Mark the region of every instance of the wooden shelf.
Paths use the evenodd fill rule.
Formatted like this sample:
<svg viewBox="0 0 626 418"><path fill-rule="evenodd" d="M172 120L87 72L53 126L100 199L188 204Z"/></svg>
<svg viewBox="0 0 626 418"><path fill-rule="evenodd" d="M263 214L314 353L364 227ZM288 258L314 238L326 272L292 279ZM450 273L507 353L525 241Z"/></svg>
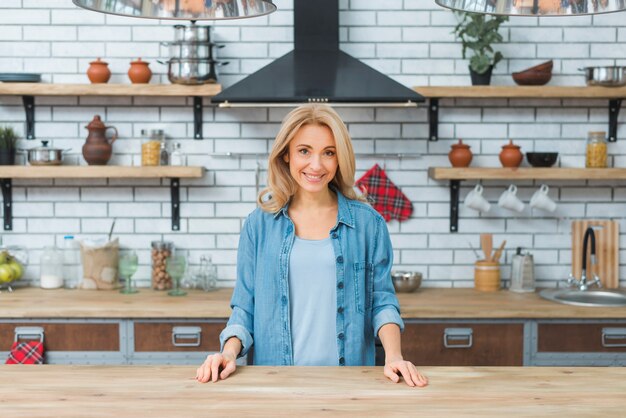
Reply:
<svg viewBox="0 0 626 418"><path fill-rule="evenodd" d="M194 166L132 167L124 166L0 166L0 186L3 198L4 219L3 226L5 231L12 231L12 212L13 204L12 197L12 179L25 178L29 179L50 178L80 178L84 179L107 178L170 178L172 231L180 231L180 178L201 178L204 173L204 167Z"/></svg>
<svg viewBox="0 0 626 418"><path fill-rule="evenodd" d="M601 87L548 86L440 86L417 86L412 89L427 98L477 98L481 99L500 98L522 98L555 99L595 98L598 99L621 99L626 98L626 87L617 87L613 88Z"/></svg>
<svg viewBox="0 0 626 418"><path fill-rule="evenodd" d="M487 180L591 180L605 180L626 179L626 168L586 169L588 168L471 168L473 167L463 168L431 167L429 170L429 177L436 180L474 180L478 179Z"/></svg>
<svg viewBox="0 0 626 418"><path fill-rule="evenodd" d="M0 178L27 178L31 179L46 178L83 178L87 179L100 178L200 178L203 176L204 168L199 166L172 166L140 167L118 166L0 166Z"/></svg>
<svg viewBox="0 0 626 418"><path fill-rule="evenodd" d="M176 96L178 97L183 96L209 97L214 96L221 92L221 84L207 84L195 86L172 84L56 84L34 83L0 83L0 95L35 96Z"/></svg>

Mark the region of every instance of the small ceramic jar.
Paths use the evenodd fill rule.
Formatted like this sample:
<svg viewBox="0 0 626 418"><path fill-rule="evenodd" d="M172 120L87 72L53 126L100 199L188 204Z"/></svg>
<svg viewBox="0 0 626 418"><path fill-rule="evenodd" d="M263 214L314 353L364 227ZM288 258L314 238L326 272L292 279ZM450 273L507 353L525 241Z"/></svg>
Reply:
<svg viewBox="0 0 626 418"><path fill-rule="evenodd" d="M133 84L144 84L149 83L152 73L149 67L149 63L138 58L136 61L132 61L130 68L128 72L128 76Z"/></svg>
<svg viewBox="0 0 626 418"><path fill-rule="evenodd" d="M472 161L473 155L470 149L469 145L463 143L460 138L458 143L451 146L451 150L448 155L449 160L453 167L468 167Z"/></svg>
<svg viewBox="0 0 626 418"><path fill-rule="evenodd" d="M502 150L499 155L500 161L503 167L507 167L512 168L519 167L523 159L523 155L520 150L520 146L514 144L510 139L509 144L502 146Z"/></svg>
<svg viewBox="0 0 626 418"><path fill-rule="evenodd" d="M87 75L91 83L107 83L111 76L111 72L108 67L108 63L100 59L102 58L97 58L96 61L90 62L90 66L87 71Z"/></svg>

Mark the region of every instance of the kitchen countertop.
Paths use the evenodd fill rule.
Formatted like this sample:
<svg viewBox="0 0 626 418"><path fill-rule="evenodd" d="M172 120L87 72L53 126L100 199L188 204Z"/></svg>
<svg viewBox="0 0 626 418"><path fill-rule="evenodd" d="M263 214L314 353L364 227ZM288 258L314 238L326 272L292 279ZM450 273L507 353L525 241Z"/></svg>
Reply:
<svg viewBox="0 0 626 418"><path fill-rule="evenodd" d="M582 367L570 368L542 367L429 367L421 369L429 378L431 384L425 388L410 388L402 382L395 384L383 376L382 367L272 367L250 366L239 367L229 379L215 383L200 384L195 381L195 367L167 366L0 366L2 399L0 403L3 417L73 417L148 416L153 417L262 416L368 416L491 417L516 416L621 417L626 407L625 389L626 369Z"/></svg>
<svg viewBox="0 0 626 418"><path fill-rule="evenodd" d="M8 319L63 318L165 318L169 319L184 318L228 318L231 311L229 305L232 289L224 288L214 292L192 291L185 297L169 297L166 292L154 291L150 289L140 289L140 293L125 296L116 291L50 290L30 287L17 289L12 293L4 291L0 294L0 318ZM474 318L479 319L549 319L562 318L566 319L581 318L596 319L607 318L626 318L626 307L601 308L597 307L580 307L556 303L542 299L537 293L523 294L502 291L490 293L476 291L472 289L452 289L424 288L410 294L398 294L403 318L434 319Z"/></svg>

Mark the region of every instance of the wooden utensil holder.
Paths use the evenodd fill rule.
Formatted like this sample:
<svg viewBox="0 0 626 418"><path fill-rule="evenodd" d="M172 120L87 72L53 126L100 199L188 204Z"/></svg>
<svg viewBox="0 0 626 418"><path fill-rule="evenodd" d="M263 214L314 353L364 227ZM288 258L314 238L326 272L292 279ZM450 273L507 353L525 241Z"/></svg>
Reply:
<svg viewBox="0 0 626 418"><path fill-rule="evenodd" d="M500 264L496 261L479 260L475 262L474 281L476 290L481 291L492 292L500 290L501 285L500 274Z"/></svg>

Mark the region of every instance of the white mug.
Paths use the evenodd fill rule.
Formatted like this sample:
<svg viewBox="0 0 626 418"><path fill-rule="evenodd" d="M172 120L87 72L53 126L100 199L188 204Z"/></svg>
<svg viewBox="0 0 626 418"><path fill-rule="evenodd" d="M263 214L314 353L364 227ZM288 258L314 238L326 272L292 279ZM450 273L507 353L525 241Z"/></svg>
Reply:
<svg viewBox="0 0 626 418"><path fill-rule="evenodd" d="M503 192L498 201L498 205L504 208L518 212L523 212L525 205L516 195L517 191L517 185L511 184L508 189Z"/></svg>
<svg viewBox="0 0 626 418"><path fill-rule="evenodd" d="M469 192L464 201L465 206L472 209L482 212L486 212L490 210L491 205L483 196L483 187L481 184L477 184L474 189Z"/></svg>
<svg viewBox="0 0 626 418"><path fill-rule="evenodd" d="M557 205L548 195L549 188L546 184L542 184L539 189L533 195L530 201L530 206L535 209L538 209L550 212L555 212Z"/></svg>

